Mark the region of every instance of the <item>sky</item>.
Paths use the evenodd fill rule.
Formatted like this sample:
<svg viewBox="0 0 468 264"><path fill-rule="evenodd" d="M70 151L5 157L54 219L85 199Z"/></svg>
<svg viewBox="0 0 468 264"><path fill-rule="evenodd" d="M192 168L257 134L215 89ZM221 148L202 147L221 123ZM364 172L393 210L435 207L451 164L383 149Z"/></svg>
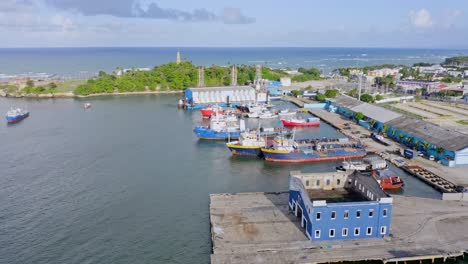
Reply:
<svg viewBox="0 0 468 264"><path fill-rule="evenodd" d="M210 0L21 0L0 0L0 47L168 47L368 47L411 48L445 48L468 49L468 0L354 0L327 0L323 1L309 0L240 0L232 1Z"/></svg>

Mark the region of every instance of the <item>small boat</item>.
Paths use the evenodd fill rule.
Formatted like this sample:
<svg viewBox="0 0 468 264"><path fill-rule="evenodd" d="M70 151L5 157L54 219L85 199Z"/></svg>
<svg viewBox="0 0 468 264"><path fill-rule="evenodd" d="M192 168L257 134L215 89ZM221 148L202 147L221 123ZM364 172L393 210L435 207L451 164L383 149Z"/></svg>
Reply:
<svg viewBox="0 0 468 264"><path fill-rule="evenodd" d="M385 146L389 146L390 145L385 139L383 136L379 135L376 133L372 132L370 136L373 139L377 142Z"/></svg>
<svg viewBox="0 0 468 264"><path fill-rule="evenodd" d="M245 132L241 133L238 141L230 142L225 144L229 149L233 155L244 156L250 156L261 157L262 155L261 148L266 146L266 142L265 138L261 137L260 134L253 131Z"/></svg>
<svg viewBox="0 0 468 264"><path fill-rule="evenodd" d="M388 169L384 169L386 170L374 171L373 171L372 175L376 178L380 185L383 190L398 189L404 186L404 184L403 180L392 171Z"/></svg>
<svg viewBox="0 0 468 264"><path fill-rule="evenodd" d="M259 118L259 113L257 112L249 112L247 116L250 118Z"/></svg>
<svg viewBox="0 0 468 264"><path fill-rule="evenodd" d="M222 115L224 112L220 106L216 105L212 106L210 106L206 108L200 110L201 113L204 118L209 118L214 115Z"/></svg>
<svg viewBox="0 0 468 264"><path fill-rule="evenodd" d="M85 108L83 109L87 109L91 108L92 104L91 106L91 103L84 103L83 107Z"/></svg>
<svg viewBox="0 0 468 264"><path fill-rule="evenodd" d="M269 111L265 111L261 113L260 113L258 117L258 118L263 119L269 119L276 118L279 116L277 115L276 115L273 113Z"/></svg>
<svg viewBox="0 0 468 264"><path fill-rule="evenodd" d="M310 117L312 118L302 119L298 119L294 118L290 119L281 119L281 123L282 122L284 126L303 127L319 126L320 124L320 119L315 117Z"/></svg>
<svg viewBox="0 0 468 264"><path fill-rule="evenodd" d="M338 171L356 170L359 171L368 171L369 169L369 165L362 162L356 161L358 162L347 161L343 161L341 165L342 166L336 167L337 172Z"/></svg>
<svg viewBox="0 0 468 264"><path fill-rule="evenodd" d="M293 116L294 116L298 113L295 111L291 111L288 109L284 109L286 110L281 110L278 112L278 116L282 117Z"/></svg>
<svg viewBox="0 0 468 264"><path fill-rule="evenodd" d="M385 160L377 156L368 156L363 159L363 161L346 161L346 160L342 162L341 166L336 167L336 170L339 171L355 170L363 172L369 172L375 170L379 170L387 168L387 164Z"/></svg>
<svg viewBox="0 0 468 264"><path fill-rule="evenodd" d="M21 121L29 116L29 111L24 110L20 108L12 108L6 113L6 117L8 124L11 124L16 123Z"/></svg>

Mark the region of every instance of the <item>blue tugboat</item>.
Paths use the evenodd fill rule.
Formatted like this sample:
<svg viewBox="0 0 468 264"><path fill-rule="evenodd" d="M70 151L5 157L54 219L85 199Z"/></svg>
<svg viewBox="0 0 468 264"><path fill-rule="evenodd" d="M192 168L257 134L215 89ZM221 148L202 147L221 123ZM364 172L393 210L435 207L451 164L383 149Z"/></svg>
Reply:
<svg viewBox="0 0 468 264"><path fill-rule="evenodd" d="M236 116L225 116L216 115L210 120L210 124L208 127L204 126L199 126L195 127L194 131L199 139L210 140L220 140L235 139L239 138L240 134L240 127Z"/></svg>
<svg viewBox="0 0 468 264"><path fill-rule="evenodd" d="M6 117L8 124L11 124L16 123L21 121L29 116L29 111L24 110L20 108L12 108L7 112Z"/></svg>

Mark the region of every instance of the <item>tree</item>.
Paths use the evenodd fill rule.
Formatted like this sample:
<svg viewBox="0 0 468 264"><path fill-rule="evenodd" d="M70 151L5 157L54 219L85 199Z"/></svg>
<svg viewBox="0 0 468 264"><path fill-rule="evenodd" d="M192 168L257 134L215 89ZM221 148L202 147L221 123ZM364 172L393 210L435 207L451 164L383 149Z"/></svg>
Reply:
<svg viewBox="0 0 468 264"><path fill-rule="evenodd" d="M416 141L413 145L416 150L418 150L420 145L420 142L418 141Z"/></svg>
<svg viewBox="0 0 468 264"><path fill-rule="evenodd" d="M379 94L375 96L375 101L379 101L384 99L385 98L381 95Z"/></svg>
<svg viewBox="0 0 468 264"><path fill-rule="evenodd" d="M375 126L377 122L375 120L371 119L369 122L369 123L372 129L373 127L374 129L374 125Z"/></svg>
<svg viewBox="0 0 468 264"><path fill-rule="evenodd" d="M399 137L399 141L402 142L405 136L402 134L400 134Z"/></svg>
<svg viewBox="0 0 468 264"><path fill-rule="evenodd" d="M383 132L386 133L388 130L388 125L386 124L385 123L382 127Z"/></svg>
<svg viewBox="0 0 468 264"><path fill-rule="evenodd" d="M56 89L57 87L56 83L54 82L52 82L48 84L49 89Z"/></svg>
<svg viewBox="0 0 468 264"><path fill-rule="evenodd" d="M396 129L392 129L391 134L393 136L397 135L396 134Z"/></svg>
<svg viewBox="0 0 468 264"><path fill-rule="evenodd" d="M436 147L435 151L436 149L436 151L439 155L443 153L444 149L442 147L438 146L439 147Z"/></svg>
<svg viewBox="0 0 468 264"><path fill-rule="evenodd" d="M355 88L353 89L348 92L347 91L347 95L352 96L350 97L355 97L355 99L358 95L357 89Z"/></svg>
<svg viewBox="0 0 468 264"><path fill-rule="evenodd" d="M361 101L369 103L373 103L374 101L374 97L372 95L368 94L363 94L360 99L361 99Z"/></svg>
<svg viewBox="0 0 468 264"><path fill-rule="evenodd" d="M321 102L325 102L326 100L326 96L322 94L317 94L315 97L316 100Z"/></svg>
<svg viewBox="0 0 468 264"><path fill-rule="evenodd" d="M406 142L411 146L414 140L412 137L406 137Z"/></svg>
<svg viewBox="0 0 468 264"><path fill-rule="evenodd" d="M28 79L26 83L26 87L30 88L34 87L34 81L30 79Z"/></svg>
<svg viewBox="0 0 468 264"><path fill-rule="evenodd" d="M430 146L430 143L426 142L423 144L423 147L426 151L429 150Z"/></svg>
<svg viewBox="0 0 468 264"><path fill-rule="evenodd" d="M338 90L332 89L328 90L326 90L325 95L325 97L330 98L335 98L338 94Z"/></svg>
<svg viewBox="0 0 468 264"><path fill-rule="evenodd" d="M297 97L297 96L302 94L302 91L298 90L292 90L291 93L292 95Z"/></svg>
<svg viewBox="0 0 468 264"><path fill-rule="evenodd" d="M364 115L362 112L359 112L355 114L354 117L357 121L364 119L365 116Z"/></svg>

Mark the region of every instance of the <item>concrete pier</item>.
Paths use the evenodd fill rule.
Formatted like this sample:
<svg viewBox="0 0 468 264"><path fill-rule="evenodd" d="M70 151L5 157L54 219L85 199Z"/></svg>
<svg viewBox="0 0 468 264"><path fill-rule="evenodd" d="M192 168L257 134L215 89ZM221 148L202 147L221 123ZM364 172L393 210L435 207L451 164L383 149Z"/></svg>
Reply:
<svg viewBox="0 0 468 264"><path fill-rule="evenodd" d="M225 263L328 263L347 261L354 261L375 260L385 262L399 262L421 260L445 259L462 256L468 249L468 233L465 229L468 225L468 207L466 203L410 197L394 196L394 205L390 235L389 239L373 239L320 242L312 242L306 237L298 219L288 209L288 192L282 193L250 193L228 194L214 194L210 196L210 215L213 249L211 260L212 264Z"/></svg>

